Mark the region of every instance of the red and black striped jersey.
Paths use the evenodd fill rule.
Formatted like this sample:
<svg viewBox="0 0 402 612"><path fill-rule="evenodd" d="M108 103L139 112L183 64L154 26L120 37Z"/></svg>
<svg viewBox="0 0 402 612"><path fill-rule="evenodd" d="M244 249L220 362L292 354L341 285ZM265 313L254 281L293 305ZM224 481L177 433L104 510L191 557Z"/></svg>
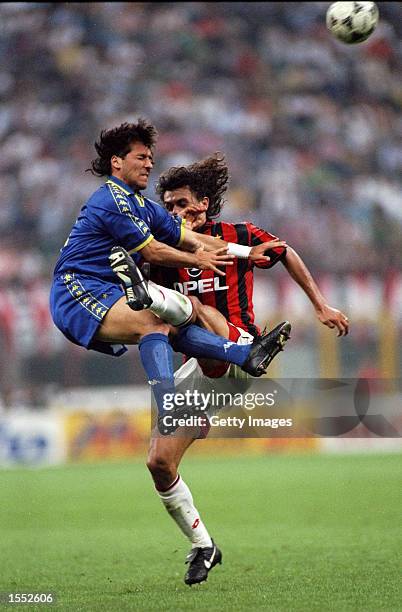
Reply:
<svg viewBox="0 0 402 612"><path fill-rule="evenodd" d="M182 269L152 266L151 277L153 281L161 285L177 290L186 295L195 295L204 304L212 306L222 313L228 321L255 336L261 331L254 323L253 290L254 279L253 272L254 265L263 268L270 268L278 262L285 253L285 247L278 247L267 252L271 261L252 262L247 259L234 259L233 266L227 266L225 270L227 276L220 276L211 270L201 270L194 268L186 268ZM253 246L273 240L275 236L257 227L249 222L234 224L223 222L208 222L198 231L204 234L220 237L226 241L248 246Z"/></svg>

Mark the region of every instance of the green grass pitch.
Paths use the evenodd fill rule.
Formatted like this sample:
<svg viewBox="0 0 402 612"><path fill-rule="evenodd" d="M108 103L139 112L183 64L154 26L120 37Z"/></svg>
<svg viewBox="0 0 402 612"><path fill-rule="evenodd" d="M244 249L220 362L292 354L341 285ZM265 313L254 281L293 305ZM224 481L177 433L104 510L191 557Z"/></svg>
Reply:
<svg viewBox="0 0 402 612"><path fill-rule="evenodd" d="M223 564L212 571L206 583L190 588L183 583L184 558L190 547L158 500L143 462L76 465L38 470L19 469L0 472L1 498L0 510L1 544L0 591L27 592L56 592L58 604L45 606L1 605L0 609L50 609L78 611L172 610L239 611L269 610L276 611L359 611L402 610L401 576L402 454L356 456L294 455L251 457L185 458L181 473L191 488L197 505L211 533L223 551Z"/></svg>

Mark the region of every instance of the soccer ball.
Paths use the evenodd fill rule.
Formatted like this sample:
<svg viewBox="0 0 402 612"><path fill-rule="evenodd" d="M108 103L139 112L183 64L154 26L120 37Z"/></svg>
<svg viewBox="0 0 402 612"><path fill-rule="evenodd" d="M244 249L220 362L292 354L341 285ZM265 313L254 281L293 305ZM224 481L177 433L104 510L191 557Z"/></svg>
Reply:
<svg viewBox="0 0 402 612"><path fill-rule="evenodd" d="M336 38L345 43L352 44L359 43L367 40L377 26L379 16L379 12L375 3L370 1L358 2L343 2L342 1L331 4L327 11L326 18L327 27Z"/></svg>

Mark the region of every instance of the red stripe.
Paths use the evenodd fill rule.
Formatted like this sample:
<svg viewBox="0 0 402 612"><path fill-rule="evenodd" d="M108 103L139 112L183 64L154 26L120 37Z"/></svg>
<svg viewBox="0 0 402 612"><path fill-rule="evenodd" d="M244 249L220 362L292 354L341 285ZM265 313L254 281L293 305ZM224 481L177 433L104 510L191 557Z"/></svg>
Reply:
<svg viewBox="0 0 402 612"><path fill-rule="evenodd" d="M223 302L221 311L235 325L241 324L241 320L239 316L240 308L237 289L239 281L239 259L233 259L234 262L232 266L227 266L226 269L225 283L229 288L225 293L226 295L219 296ZM227 242L238 243L237 234L234 225L221 222L222 238Z"/></svg>
<svg viewBox="0 0 402 612"><path fill-rule="evenodd" d="M232 271L228 272L228 283L229 287L228 296L228 308L229 320L235 325L255 334L253 304L252 300L253 290L253 270L251 264L245 260L241 259L236 261ZM222 223L223 230L232 230L225 232L225 238L227 241L244 244L250 241L250 235L251 231L247 223L237 225ZM238 230L242 239L239 241Z"/></svg>
<svg viewBox="0 0 402 612"><path fill-rule="evenodd" d="M217 304L215 291L211 291L206 293L200 294L197 291L197 296L203 304L209 305L219 310ZM210 278L214 279L215 273L213 270L204 270L199 278L205 279ZM212 235L211 230L212 226L208 226L202 233L210 236Z"/></svg>

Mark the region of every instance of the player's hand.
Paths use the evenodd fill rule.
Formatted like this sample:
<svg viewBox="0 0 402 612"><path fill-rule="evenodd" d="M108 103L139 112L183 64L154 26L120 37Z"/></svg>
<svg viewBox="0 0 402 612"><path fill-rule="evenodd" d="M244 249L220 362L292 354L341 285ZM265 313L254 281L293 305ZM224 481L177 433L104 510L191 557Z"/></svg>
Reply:
<svg viewBox="0 0 402 612"><path fill-rule="evenodd" d="M192 230L194 226L200 215L205 211L205 207L198 207L194 205L190 205L180 212L180 216L185 219L186 222L185 227Z"/></svg>
<svg viewBox="0 0 402 612"><path fill-rule="evenodd" d="M188 215L190 216L182 217L185 218L185 227L191 230L192 231L196 221L196 217L194 216Z"/></svg>
<svg viewBox="0 0 402 612"><path fill-rule="evenodd" d="M271 241L263 243L253 247L250 252L249 257L252 261L257 261L261 260L270 261L270 257L264 254L268 250L277 247L287 247L287 242L276 239Z"/></svg>
<svg viewBox="0 0 402 612"><path fill-rule="evenodd" d="M320 322L332 329L337 328L338 332L337 336L347 336L349 329L349 320L342 312L337 309L333 308L326 304L316 309L316 313L318 318Z"/></svg>
<svg viewBox="0 0 402 612"><path fill-rule="evenodd" d="M227 247L223 247L214 251L205 251L203 247L200 247L195 253L197 260L195 267L202 270L210 269L214 271L221 276L225 276L225 272L217 268L220 266L233 265L234 256L227 253Z"/></svg>

